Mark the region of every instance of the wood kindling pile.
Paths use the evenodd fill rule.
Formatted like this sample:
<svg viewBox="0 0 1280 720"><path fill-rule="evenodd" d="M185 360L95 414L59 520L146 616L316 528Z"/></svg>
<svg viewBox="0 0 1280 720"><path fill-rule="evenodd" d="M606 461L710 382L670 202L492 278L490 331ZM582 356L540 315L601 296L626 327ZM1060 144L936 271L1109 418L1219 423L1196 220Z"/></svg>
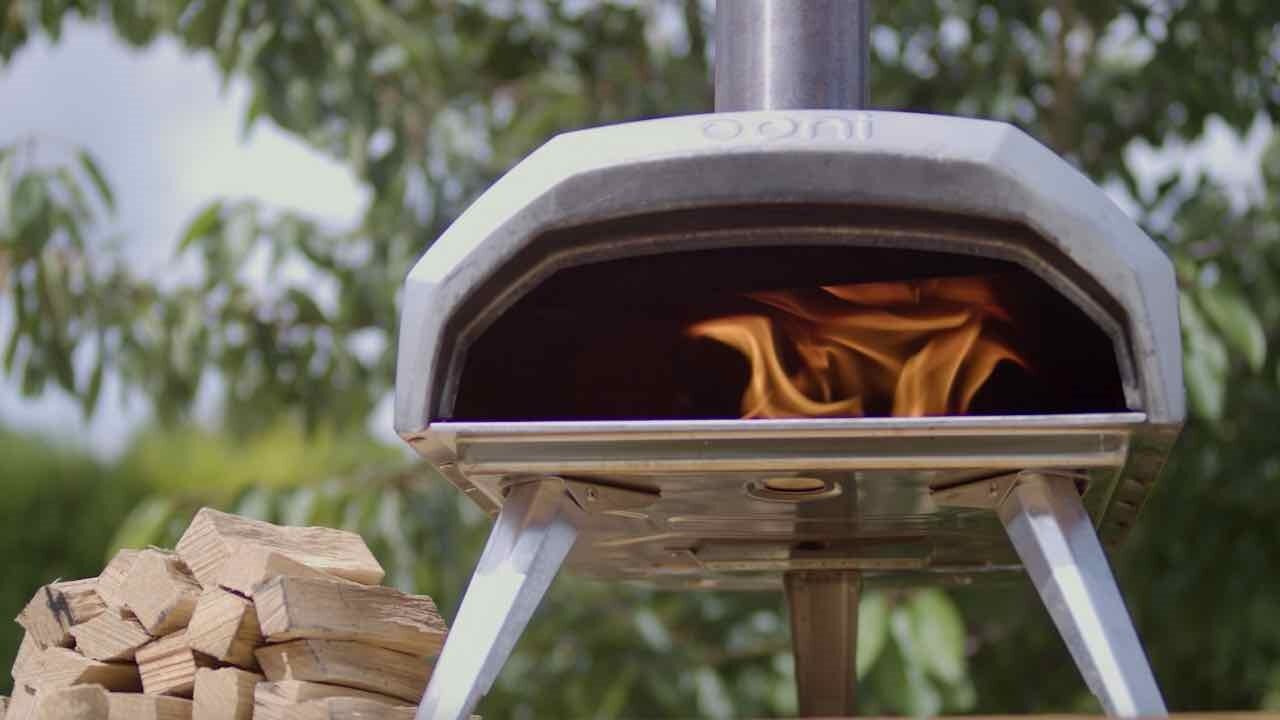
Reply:
<svg viewBox="0 0 1280 720"><path fill-rule="evenodd" d="M199 511L173 551L154 548L120 550L97 578L53 582L39 589L16 620L26 632L13 667L14 697L0 699L0 720L267 720L412 719L447 631L432 599L381 586L384 571L358 533L325 528L278 526L205 508Z"/></svg>

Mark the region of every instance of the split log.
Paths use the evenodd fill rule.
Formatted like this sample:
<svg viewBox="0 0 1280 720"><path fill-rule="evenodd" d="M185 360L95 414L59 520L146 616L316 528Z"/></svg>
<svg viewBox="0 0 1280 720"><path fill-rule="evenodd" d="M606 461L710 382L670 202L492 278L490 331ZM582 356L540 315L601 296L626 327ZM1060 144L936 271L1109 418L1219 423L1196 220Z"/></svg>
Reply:
<svg viewBox="0 0 1280 720"><path fill-rule="evenodd" d="M20 677L30 674L29 665L37 657L41 650L38 644L29 633L24 633L11 669L11 676L15 681Z"/></svg>
<svg viewBox="0 0 1280 720"><path fill-rule="evenodd" d="M85 657L70 649L58 647L50 647L38 652L25 662L20 673L15 679L15 684L25 684L41 692L76 685L98 684L109 690L126 691L136 691L140 688L138 668L134 664L102 662Z"/></svg>
<svg viewBox="0 0 1280 720"><path fill-rule="evenodd" d="M188 627L188 636L191 648L223 662L249 669L256 669L258 665L253 651L264 643L254 603L233 593L214 586L201 594Z"/></svg>
<svg viewBox="0 0 1280 720"><path fill-rule="evenodd" d="M96 590L100 598L108 607L121 608L126 607L123 593L126 583L128 573L136 559L142 551L133 549L123 549L118 551L114 557L100 573Z"/></svg>
<svg viewBox="0 0 1280 720"><path fill-rule="evenodd" d="M128 693L108 693L109 720L192 720L193 710L192 701L185 698Z"/></svg>
<svg viewBox="0 0 1280 720"><path fill-rule="evenodd" d="M283 720L413 720L416 710L416 706L403 704L391 704L363 698L335 697L319 700L313 700L288 708L282 715Z"/></svg>
<svg viewBox="0 0 1280 720"><path fill-rule="evenodd" d="M275 643L304 638L348 640L398 651L421 657L432 657L439 654L446 635L446 625L431 598L419 595L410 595L388 587L355 585L346 582L321 578L277 577L258 587L254 597L262 632L268 642Z"/></svg>
<svg viewBox="0 0 1280 720"><path fill-rule="evenodd" d="M81 685L41 693L37 702L34 717L38 720L110 720L110 712L108 694L103 687L95 685Z"/></svg>
<svg viewBox="0 0 1280 720"><path fill-rule="evenodd" d="M302 680L340 685L380 693L416 703L424 692L432 665L424 659L395 651L348 641L303 639L276 645L270 645L257 649L256 655L266 677L271 681Z"/></svg>
<svg viewBox="0 0 1280 720"><path fill-rule="evenodd" d="M262 675L231 667L215 669L203 668L196 671L193 696L194 704L192 720L251 720L254 715L254 692L257 685L264 680Z"/></svg>
<svg viewBox="0 0 1280 720"><path fill-rule="evenodd" d="M125 606L132 611L149 634L157 637L169 635L187 626L202 589L188 572L177 555L164 551L149 549L137 555L126 577L126 584L122 594Z"/></svg>
<svg viewBox="0 0 1280 720"><path fill-rule="evenodd" d="M39 697L36 689L19 681L15 686L3 720L34 720Z"/></svg>
<svg viewBox="0 0 1280 720"><path fill-rule="evenodd" d="M156 640L138 650L136 656L144 693L155 695L171 695L190 698L193 692L195 672L200 668L212 665L213 660L193 651L189 644L186 630L182 630Z"/></svg>
<svg viewBox="0 0 1280 720"><path fill-rule="evenodd" d="M352 532L320 527L282 527L205 508L198 512L176 547L200 583L208 588L216 583L222 567L228 558L238 553L242 548L256 546L275 551L311 568L364 584L377 585L385 573L359 535Z"/></svg>
<svg viewBox="0 0 1280 720"><path fill-rule="evenodd" d="M291 680L285 681L259 683L255 689L253 720L283 720L285 712L292 706L309 701L333 697L345 697L366 699L393 704L401 701L384 695L324 683Z"/></svg>
<svg viewBox="0 0 1280 720"><path fill-rule="evenodd" d="M249 598L253 597L257 587L274 577L287 576L292 577L329 578L345 582L349 582L307 566L275 550L258 546L244 546L236 553L235 562L224 562L217 575L216 585Z"/></svg>
<svg viewBox="0 0 1280 720"><path fill-rule="evenodd" d="M41 647L70 647L74 642L69 630L74 626L92 619L104 611L105 607L95 590L97 578L56 582L41 587L18 616L16 620Z"/></svg>
<svg viewBox="0 0 1280 720"><path fill-rule="evenodd" d="M154 639L146 631L131 612L116 608L108 608L108 610L89 621L71 628L71 633L75 640L76 650L90 659L105 661L123 661L132 660L137 649Z"/></svg>

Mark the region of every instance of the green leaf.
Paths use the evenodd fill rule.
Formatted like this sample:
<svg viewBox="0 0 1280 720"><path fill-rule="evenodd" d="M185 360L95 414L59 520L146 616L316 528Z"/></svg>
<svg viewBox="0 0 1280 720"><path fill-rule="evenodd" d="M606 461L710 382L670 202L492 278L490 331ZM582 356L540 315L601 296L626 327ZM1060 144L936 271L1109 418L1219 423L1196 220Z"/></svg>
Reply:
<svg viewBox="0 0 1280 720"><path fill-rule="evenodd" d="M249 488L238 498L233 507L233 512L251 518L269 521L273 519L276 498L276 494L269 488L255 486Z"/></svg>
<svg viewBox="0 0 1280 720"><path fill-rule="evenodd" d="M932 674L949 684L960 683L965 677L965 643L966 635L962 617L952 600L940 590L930 589L915 592L908 604L919 659Z"/></svg>
<svg viewBox="0 0 1280 720"><path fill-rule="evenodd" d="M1200 306L1227 343L1233 350L1243 356L1251 369L1256 373L1261 370L1265 362L1267 350L1266 334L1255 312L1241 295L1219 284L1212 288L1203 288L1197 295Z"/></svg>
<svg viewBox="0 0 1280 720"><path fill-rule="evenodd" d="M595 718L612 718L622 716L627 706L627 700L630 695L638 671L636 665L628 664L622 668L621 672L614 674L600 700L595 706Z"/></svg>
<svg viewBox="0 0 1280 720"><path fill-rule="evenodd" d="M82 251L85 247L84 239L79 222L73 213L69 212L64 208L58 207L53 210L51 214L51 219L56 227L60 227L65 231L73 246Z"/></svg>
<svg viewBox="0 0 1280 720"><path fill-rule="evenodd" d="M895 643L886 651L882 669L877 672L878 688L895 709L915 717L925 717L937 715L942 710L942 699L937 690L929 680L918 657L918 647L915 641L910 613L906 607L896 606L889 613L889 623L890 635Z"/></svg>
<svg viewBox="0 0 1280 720"><path fill-rule="evenodd" d="M61 341L51 343L47 354L51 361L51 365L55 374L55 378L60 386L70 394L75 394L75 380L70 351Z"/></svg>
<svg viewBox="0 0 1280 720"><path fill-rule="evenodd" d="M145 499L135 507L117 529L107 556L112 557L119 548L139 548L160 543L164 529L175 508L175 502L170 498L158 494Z"/></svg>
<svg viewBox="0 0 1280 720"><path fill-rule="evenodd" d="M115 212L115 201L113 193L104 175L96 163L88 152L82 150L77 152L77 158L81 166L90 179L103 202L109 210Z"/></svg>
<svg viewBox="0 0 1280 720"><path fill-rule="evenodd" d="M24 397L36 397L42 392L45 386L47 378L47 374L43 366L32 362L28 362L23 369L23 376L21 388L21 392Z"/></svg>
<svg viewBox="0 0 1280 720"><path fill-rule="evenodd" d="M290 288L287 293L288 300L294 305L297 313L296 322L300 324L323 324L327 322L325 315L316 302L302 290L295 288Z"/></svg>
<svg viewBox="0 0 1280 720"><path fill-rule="evenodd" d="M859 604L856 653L857 676L862 679L876 662L885 646L888 635L888 606L883 594L879 592L868 592L863 595Z"/></svg>
<svg viewBox="0 0 1280 720"><path fill-rule="evenodd" d="M1225 405L1227 358L1225 348L1215 336L1203 334L1189 336L1184 355L1184 369L1188 396L1193 412L1203 418L1214 421L1221 419Z"/></svg>
<svg viewBox="0 0 1280 720"><path fill-rule="evenodd" d="M1180 313L1184 331L1184 373L1188 398L1193 413L1202 418L1215 421L1222 417L1225 405L1226 380L1229 363L1226 349L1219 337L1210 329L1196 304L1188 294L1182 293L1180 297Z"/></svg>
<svg viewBox="0 0 1280 720"><path fill-rule="evenodd" d="M47 190L43 177L35 173L25 173L18 181L13 190L10 205L14 230L19 237L28 229L44 211L48 202ZM32 252L38 252L38 248L34 248Z"/></svg>
<svg viewBox="0 0 1280 720"><path fill-rule="evenodd" d="M255 92L250 101L241 123L239 138L242 143L247 141L258 119L266 110L265 103L260 94Z"/></svg>
<svg viewBox="0 0 1280 720"><path fill-rule="evenodd" d="M104 360L100 355L90 376L89 382L86 390L82 397L82 411L85 416L91 415L95 409L100 395L104 373ZM99 348L99 353L103 352L100 343Z"/></svg>
<svg viewBox="0 0 1280 720"><path fill-rule="evenodd" d="M732 703L720 677L710 667L702 667L695 671L693 676L697 699L698 708L703 716L713 718L728 718L732 716Z"/></svg>
<svg viewBox="0 0 1280 720"><path fill-rule="evenodd" d="M188 226L182 238L177 247L175 254L180 254L187 250L190 246L200 239L216 231L221 225L222 201L214 201L198 214Z"/></svg>
<svg viewBox="0 0 1280 720"><path fill-rule="evenodd" d="M72 215L77 218L86 219L91 218L91 210L80 184L72 173L66 166L56 168L56 175L65 189L71 201Z"/></svg>
<svg viewBox="0 0 1280 720"><path fill-rule="evenodd" d="M3 368L6 375L12 372L18 348L21 343L23 326L20 322L15 322L5 349L3 361Z"/></svg>

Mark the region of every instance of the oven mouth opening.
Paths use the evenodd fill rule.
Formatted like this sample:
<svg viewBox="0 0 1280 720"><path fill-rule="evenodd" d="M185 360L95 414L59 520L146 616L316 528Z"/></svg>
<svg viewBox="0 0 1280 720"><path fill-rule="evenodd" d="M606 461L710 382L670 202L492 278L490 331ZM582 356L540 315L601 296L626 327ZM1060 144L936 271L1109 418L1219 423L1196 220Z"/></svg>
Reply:
<svg viewBox="0 0 1280 720"><path fill-rule="evenodd" d="M760 245L695 249L618 258L560 268L525 293L484 329L466 351L450 421L554 421L932 417L1110 413L1128 411L1112 337L1071 301L1034 273L1011 261L968 254L868 245Z"/></svg>

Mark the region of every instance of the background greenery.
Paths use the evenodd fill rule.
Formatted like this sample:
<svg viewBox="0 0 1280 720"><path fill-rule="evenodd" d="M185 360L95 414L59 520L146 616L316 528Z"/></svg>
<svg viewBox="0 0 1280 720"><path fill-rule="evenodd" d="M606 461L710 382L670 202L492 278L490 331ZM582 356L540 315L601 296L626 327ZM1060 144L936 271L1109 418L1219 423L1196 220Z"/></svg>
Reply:
<svg viewBox="0 0 1280 720"><path fill-rule="evenodd" d="M391 387L392 353L360 353L362 343L394 343L397 289L409 264L483 187L554 132L603 123L709 109L709 4L695 0L639 2L376 0L0 0L0 59L8 59L40 32L55 38L69 14L95 18L140 47L167 35L215 58L223 73L249 79L254 98L244 123L272 122L346 164L373 192L359 224L336 231L294 214L248 201L216 201L190 221L173 262L185 269L162 283L134 275L109 237L113 201L109 170L71 149L46 162L31 138L0 147L0 285L16 323L3 344L3 371L31 395L66 392L94 413L104 376L111 373L151 401L161 430L144 433L120 462L107 466L30 436L0 435L0 546L4 553L3 610L13 615L36 585L55 577L93 574L115 544L170 543L197 505L208 503L279 521L321 523L358 529L374 544L396 585L434 594L451 615L486 529L485 520L402 454L366 440L365 418ZM1263 193L1234 199L1205 175L1136 176L1132 162L1134 142L1160 147L1201 138L1211 117L1239 130L1280 119L1280 5L1260 0L1013 1L907 0L875 5L873 95L878 106L996 118L1017 124L1061 152L1095 180L1127 191L1136 217L1176 260L1192 416L1167 473L1118 559L1119 576L1172 709L1280 708L1280 393L1280 365L1270 350L1280 329L1280 148L1274 145L1263 160ZM680 595L561 579L482 710L490 717L765 716L794 712L784 613L777 595ZM867 712L1071 710L1095 708L1029 587L1019 583L953 592L874 592L863 601L860 666ZM214 381L222 390L222 426L209 430L185 429L197 388ZM249 265L265 255L271 268L301 265L322 281L265 289L249 280ZM17 634L6 628L0 653L16 648Z"/></svg>

